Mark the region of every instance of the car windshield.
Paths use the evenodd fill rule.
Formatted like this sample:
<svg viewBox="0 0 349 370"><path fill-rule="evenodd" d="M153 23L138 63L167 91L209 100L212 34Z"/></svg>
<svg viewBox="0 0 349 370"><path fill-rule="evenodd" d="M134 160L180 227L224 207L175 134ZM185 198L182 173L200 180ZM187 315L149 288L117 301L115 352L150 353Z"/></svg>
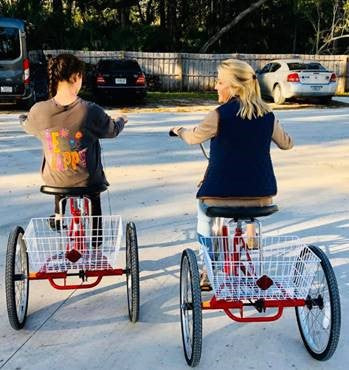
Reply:
<svg viewBox="0 0 349 370"><path fill-rule="evenodd" d="M0 60L12 60L18 58L20 55L20 49L19 30L18 28L10 27L0 27Z"/></svg>
<svg viewBox="0 0 349 370"><path fill-rule="evenodd" d="M104 72L110 73L118 71L134 72L138 73L141 72L140 68L137 62L138 61L128 60L120 60L110 61L104 60L106 61L101 61L99 64L99 70L103 71Z"/></svg>
<svg viewBox="0 0 349 370"><path fill-rule="evenodd" d="M326 67L325 69L320 63L314 63L316 62L310 63L295 62L293 63L287 63L289 70L315 70L326 71Z"/></svg>

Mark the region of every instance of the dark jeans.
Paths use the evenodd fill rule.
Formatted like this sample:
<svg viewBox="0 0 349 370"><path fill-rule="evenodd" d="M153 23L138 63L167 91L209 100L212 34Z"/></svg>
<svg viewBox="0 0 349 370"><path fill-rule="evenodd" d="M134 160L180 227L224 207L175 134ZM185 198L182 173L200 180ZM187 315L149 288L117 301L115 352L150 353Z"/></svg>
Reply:
<svg viewBox="0 0 349 370"><path fill-rule="evenodd" d="M102 217L93 217L92 225L93 229L92 233L93 237L92 240L93 246L97 246L101 244L103 239L102 222ZM91 200L91 216L102 216L101 204L100 193L91 194L84 196ZM55 195L55 213L60 214L59 205L60 200L65 197L61 195ZM62 206L62 212L64 216L66 207L66 200L64 200ZM69 216L71 216L69 211Z"/></svg>

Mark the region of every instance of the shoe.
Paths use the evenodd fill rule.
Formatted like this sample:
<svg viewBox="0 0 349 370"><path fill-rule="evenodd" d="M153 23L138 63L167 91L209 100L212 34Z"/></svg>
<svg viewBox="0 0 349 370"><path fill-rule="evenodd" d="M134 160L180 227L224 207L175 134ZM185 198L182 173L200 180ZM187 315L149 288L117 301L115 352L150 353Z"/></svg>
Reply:
<svg viewBox="0 0 349 370"><path fill-rule="evenodd" d="M207 272L202 272L200 275L200 287L202 291L211 291L212 289L212 287L208 278Z"/></svg>
<svg viewBox="0 0 349 370"><path fill-rule="evenodd" d="M59 220L57 220L55 215L50 215L47 220L48 220L48 224L50 229L53 231L60 231L61 229L61 223L63 223ZM66 225L63 225L63 229L66 229Z"/></svg>
<svg viewBox="0 0 349 370"><path fill-rule="evenodd" d="M246 240L247 248L250 250L258 250L259 248L259 237L257 233L255 237L247 237L247 242Z"/></svg>

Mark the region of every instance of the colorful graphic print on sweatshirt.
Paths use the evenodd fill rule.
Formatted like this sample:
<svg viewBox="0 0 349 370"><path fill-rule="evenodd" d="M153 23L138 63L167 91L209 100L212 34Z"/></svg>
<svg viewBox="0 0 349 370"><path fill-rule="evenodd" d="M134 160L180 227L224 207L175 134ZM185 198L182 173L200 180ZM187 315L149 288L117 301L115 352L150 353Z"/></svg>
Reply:
<svg viewBox="0 0 349 370"><path fill-rule="evenodd" d="M82 167L87 167L86 158L87 148L81 149L81 140L84 134L80 131L72 132L67 128L63 128L57 131L45 130L45 140L49 154L49 161L52 169L58 171L65 171L69 169L76 170L78 165Z"/></svg>

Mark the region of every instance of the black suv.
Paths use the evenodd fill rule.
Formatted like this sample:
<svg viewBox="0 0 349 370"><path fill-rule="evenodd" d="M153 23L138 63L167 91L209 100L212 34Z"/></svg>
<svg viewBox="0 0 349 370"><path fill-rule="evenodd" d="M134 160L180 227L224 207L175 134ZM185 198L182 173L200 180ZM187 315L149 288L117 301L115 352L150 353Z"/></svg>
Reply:
<svg viewBox="0 0 349 370"><path fill-rule="evenodd" d="M146 83L145 76L136 60L131 60L103 59L98 62L93 73L92 82L93 93L97 100L102 101L108 98L120 97L125 98L129 97L138 101L143 101L146 95Z"/></svg>

